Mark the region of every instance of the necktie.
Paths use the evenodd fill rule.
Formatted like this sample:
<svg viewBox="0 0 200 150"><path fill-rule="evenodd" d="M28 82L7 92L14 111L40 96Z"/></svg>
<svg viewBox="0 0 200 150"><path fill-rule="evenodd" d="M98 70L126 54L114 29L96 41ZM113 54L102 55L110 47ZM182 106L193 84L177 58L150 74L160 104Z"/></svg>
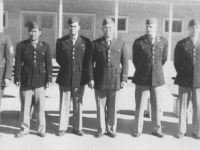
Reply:
<svg viewBox="0 0 200 150"><path fill-rule="evenodd" d="M36 42L32 42L33 47L36 49Z"/></svg>
<svg viewBox="0 0 200 150"><path fill-rule="evenodd" d="M110 40L106 40L108 46L110 46L111 42Z"/></svg>
<svg viewBox="0 0 200 150"><path fill-rule="evenodd" d="M75 40L76 42L75 37L72 37L71 40L72 40L72 44L75 45Z"/></svg>

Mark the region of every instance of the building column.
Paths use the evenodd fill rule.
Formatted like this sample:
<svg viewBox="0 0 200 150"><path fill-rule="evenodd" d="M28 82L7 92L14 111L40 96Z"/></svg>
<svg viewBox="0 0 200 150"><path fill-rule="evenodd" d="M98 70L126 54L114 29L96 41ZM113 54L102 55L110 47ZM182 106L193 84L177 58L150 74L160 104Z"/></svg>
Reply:
<svg viewBox="0 0 200 150"><path fill-rule="evenodd" d="M119 7L118 3L120 2L116 1L115 4L115 36L114 34L115 38L117 38L118 32L118 19Z"/></svg>
<svg viewBox="0 0 200 150"><path fill-rule="evenodd" d="M59 7L59 27L58 31L59 29L58 38L60 38L62 37L63 20L63 0L60 0Z"/></svg>
<svg viewBox="0 0 200 150"><path fill-rule="evenodd" d="M173 4L170 4L169 17L169 33L168 37L169 35L168 40L168 61L171 61L171 57L172 47L172 28L173 14Z"/></svg>
<svg viewBox="0 0 200 150"><path fill-rule="evenodd" d="M3 15L4 11L3 6L3 0L0 0L0 32L3 32Z"/></svg>

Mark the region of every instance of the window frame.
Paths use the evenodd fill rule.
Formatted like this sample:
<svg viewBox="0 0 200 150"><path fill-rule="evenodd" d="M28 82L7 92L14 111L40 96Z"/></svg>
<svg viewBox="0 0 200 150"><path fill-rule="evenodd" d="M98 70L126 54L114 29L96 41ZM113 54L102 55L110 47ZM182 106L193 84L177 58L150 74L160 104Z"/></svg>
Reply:
<svg viewBox="0 0 200 150"><path fill-rule="evenodd" d="M126 21L126 23L125 30L117 30L118 33L128 33L128 28L129 16L118 16L118 19L125 19ZM106 17L114 18L116 17L112 15L107 15ZM118 26L117 27L118 29Z"/></svg>
<svg viewBox="0 0 200 150"><path fill-rule="evenodd" d="M3 29L8 29L8 11L3 11L3 15L5 14L5 26L3 25ZM4 17L4 16L3 16ZM4 18L3 18L4 19ZM4 21L4 20L3 21Z"/></svg>
<svg viewBox="0 0 200 150"><path fill-rule="evenodd" d="M181 32L173 32L172 30L172 34L181 35L179 34L184 34L184 22L185 24L184 18L174 18L173 17L172 22L175 21L182 21ZM165 34L169 34L169 30L167 33L165 30L166 25L165 22L166 20L169 21L169 18L163 18L163 33ZM172 28L173 28L173 27L172 26Z"/></svg>

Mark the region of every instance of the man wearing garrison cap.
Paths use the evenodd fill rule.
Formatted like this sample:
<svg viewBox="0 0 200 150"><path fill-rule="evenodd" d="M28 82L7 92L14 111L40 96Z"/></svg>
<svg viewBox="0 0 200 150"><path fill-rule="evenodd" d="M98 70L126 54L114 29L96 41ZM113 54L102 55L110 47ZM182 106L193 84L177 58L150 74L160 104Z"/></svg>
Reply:
<svg viewBox="0 0 200 150"><path fill-rule="evenodd" d="M73 133L80 136L84 136L84 132L82 130L82 113L83 97L85 86L88 82L88 81L93 79L92 73L92 52L91 54L92 45L89 39L84 37L79 34L80 26L80 19L76 16L69 19L68 22L69 30L69 34L63 37L58 39L56 45L56 60L60 67L56 81L59 85L60 95L60 113L59 130L57 134L59 136L64 136L67 131L68 126L69 122L70 112L70 104L72 99L73 105Z"/></svg>
<svg viewBox="0 0 200 150"><path fill-rule="evenodd" d="M162 138L163 136L161 129L160 112L160 106L162 90L162 85L165 83L164 78L163 70L163 66L167 58L168 43L166 39L162 37L157 35L158 22L156 18L151 18L146 20L146 34L142 36L135 40L132 49L133 53L132 54L132 60L136 70L135 71L132 82L136 84L135 93L135 104L136 102L135 111L135 127L133 136L138 137L140 136L143 130L143 118L144 108L146 105L148 98L148 93L150 92L151 113L152 125L152 134L158 137Z"/></svg>
<svg viewBox="0 0 200 150"><path fill-rule="evenodd" d="M102 137L106 132L108 136L115 138L116 136L117 119L117 115L116 111L117 111L118 98L119 90L124 87L128 77L128 55L125 42L121 40L114 37L114 30L115 26L113 21L110 17L103 20L102 29L103 33L103 37L93 41L93 61L95 65L93 74L94 78L94 83L92 80L88 86L95 89L95 94L97 109L97 133L95 136L98 138Z"/></svg>
<svg viewBox="0 0 200 150"><path fill-rule="evenodd" d="M1 123L1 99L2 99L5 88L7 87L11 79L12 75L13 60L14 56L14 50L12 44L11 37L1 32L0 33L0 125ZM0 137L1 139L1 134Z"/></svg>
<svg viewBox="0 0 200 150"><path fill-rule="evenodd" d="M179 113L180 114L179 119L179 133L177 134L177 138L183 138L187 131L187 124L186 120L187 116L187 108L188 102L190 99L190 94L192 94L193 113L192 132L193 137L197 139L200 139L200 52L199 54L200 48L200 24L199 20L195 19L193 19L188 23L189 36L179 41L176 45L174 52L174 65L177 72L177 75L175 79L175 84L179 85L179 98L180 102Z"/></svg>
<svg viewBox="0 0 200 150"><path fill-rule="evenodd" d="M46 43L40 40L41 33L41 29L39 25L35 22L28 22L26 26L28 27L29 39L23 41L17 44L15 62L14 81L16 85L20 88L21 112L20 117L21 131L15 137L20 138L29 133L30 127L30 110L32 102L32 97L34 92L34 100L36 112L37 128L37 135L41 137L45 137L46 127L45 112L44 108L45 100L45 89L49 86L52 81L52 64L51 53L49 44Z"/></svg>

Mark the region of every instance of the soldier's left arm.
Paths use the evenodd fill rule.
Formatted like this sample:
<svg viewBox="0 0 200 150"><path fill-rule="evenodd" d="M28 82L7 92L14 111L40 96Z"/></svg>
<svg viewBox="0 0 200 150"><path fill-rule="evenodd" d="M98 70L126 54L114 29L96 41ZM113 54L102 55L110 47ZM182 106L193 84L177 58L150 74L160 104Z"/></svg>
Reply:
<svg viewBox="0 0 200 150"><path fill-rule="evenodd" d="M51 46L47 45L47 50L45 54L45 61L46 75L46 83L51 82L52 82L52 61L50 47Z"/></svg>
<svg viewBox="0 0 200 150"><path fill-rule="evenodd" d="M122 73L121 77L121 81L127 81L128 77L128 53L126 45L127 44L123 41L122 49L121 62L122 68L121 75Z"/></svg>
<svg viewBox="0 0 200 150"><path fill-rule="evenodd" d="M5 55L6 66L5 64L5 79L11 79L12 73L13 64L14 52L14 48L13 48L11 39L8 35L6 42Z"/></svg>
<svg viewBox="0 0 200 150"><path fill-rule="evenodd" d="M165 41L164 45L163 49L164 47L163 52L162 61L162 65L164 65L167 59L168 51L168 42L165 38L164 43Z"/></svg>

